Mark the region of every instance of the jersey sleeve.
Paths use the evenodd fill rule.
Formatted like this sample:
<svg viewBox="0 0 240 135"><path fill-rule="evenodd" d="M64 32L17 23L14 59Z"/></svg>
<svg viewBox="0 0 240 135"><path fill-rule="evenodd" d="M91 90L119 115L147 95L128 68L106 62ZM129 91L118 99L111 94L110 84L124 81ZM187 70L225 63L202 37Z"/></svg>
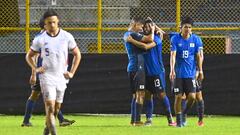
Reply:
<svg viewBox="0 0 240 135"><path fill-rule="evenodd" d="M30 48L32 50L35 52L40 52L39 49L40 51L40 46L39 39L38 38L34 38L34 39Z"/></svg>
<svg viewBox="0 0 240 135"><path fill-rule="evenodd" d="M77 44L74 38L70 33L68 37L69 38L68 45L68 49L71 50L72 50L77 47Z"/></svg>
<svg viewBox="0 0 240 135"><path fill-rule="evenodd" d="M144 35L139 33L131 33L131 35L134 40L141 41Z"/></svg>
<svg viewBox="0 0 240 135"><path fill-rule="evenodd" d="M170 50L172 51L176 51L176 45L177 47L176 42L176 36L174 36L171 38L170 45Z"/></svg>
<svg viewBox="0 0 240 135"><path fill-rule="evenodd" d="M124 35L123 40L124 38L124 42L127 42L127 39L131 33L130 32L126 32Z"/></svg>

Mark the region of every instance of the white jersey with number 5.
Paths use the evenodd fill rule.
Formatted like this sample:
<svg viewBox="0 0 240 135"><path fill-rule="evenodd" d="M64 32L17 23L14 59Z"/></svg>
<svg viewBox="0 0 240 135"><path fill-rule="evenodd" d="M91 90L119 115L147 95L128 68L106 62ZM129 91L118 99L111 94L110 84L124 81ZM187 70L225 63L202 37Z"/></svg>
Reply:
<svg viewBox="0 0 240 135"><path fill-rule="evenodd" d="M65 79L63 74L67 71L68 65L68 56L69 50L73 50L77 45L72 35L64 30L60 29L57 35L55 36L50 36L46 31L39 36L36 37L33 41L31 48L33 51L38 52L41 50L41 56L43 60L42 63L42 67L43 67L47 70L43 73L42 75L41 73L39 78L41 83L52 85L55 85L67 83L67 80Z"/></svg>

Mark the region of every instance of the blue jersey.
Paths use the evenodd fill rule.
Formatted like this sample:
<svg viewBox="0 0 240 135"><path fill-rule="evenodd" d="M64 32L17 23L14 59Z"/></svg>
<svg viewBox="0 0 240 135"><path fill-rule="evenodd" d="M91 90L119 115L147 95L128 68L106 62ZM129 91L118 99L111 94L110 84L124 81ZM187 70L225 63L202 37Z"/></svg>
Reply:
<svg viewBox="0 0 240 135"><path fill-rule="evenodd" d="M200 49L202 49L202 43L201 39L197 35L193 34L192 33L188 39L184 39L181 35L180 33L175 35L171 38L171 51L176 51L176 62L175 66L176 76L178 78L193 78L195 77L196 69L196 59L195 55L199 52Z"/></svg>
<svg viewBox="0 0 240 135"><path fill-rule="evenodd" d="M164 72L165 72L162 56L162 42L161 38L157 35L155 33L154 37L154 41L156 44L156 46L152 48L145 54L144 55L145 67L147 76L155 76L160 74Z"/></svg>
<svg viewBox="0 0 240 135"><path fill-rule="evenodd" d="M129 31L125 33L124 36L125 47L127 52L129 61L127 69L128 72L136 72L138 69L138 63L143 61L143 58L141 56L143 52L142 50L138 48L134 45L130 44L132 43L127 42L127 38L130 36L134 37L132 38L138 38L136 39L141 40L143 36L142 34L137 33Z"/></svg>

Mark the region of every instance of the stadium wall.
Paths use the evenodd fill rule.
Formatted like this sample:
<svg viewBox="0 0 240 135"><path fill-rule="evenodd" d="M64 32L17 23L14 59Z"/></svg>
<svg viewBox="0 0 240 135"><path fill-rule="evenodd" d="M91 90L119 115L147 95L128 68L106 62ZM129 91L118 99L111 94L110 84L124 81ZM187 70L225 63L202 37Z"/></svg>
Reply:
<svg viewBox="0 0 240 135"><path fill-rule="evenodd" d="M71 81L66 92L63 107L63 113L101 113L126 114L130 112L130 103L131 97L129 89L129 84L126 71L127 61L127 55L123 54L83 54L79 70ZM229 115L240 115L240 107L238 104L240 101L239 83L240 67L239 61L240 59L240 55L206 55L204 65L205 76L204 85L204 91L203 91L206 107L206 114ZM0 114L24 114L25 103L31 92L28 82L30 75L30 70L25 61L25 54L0 54L0 69L1 73L0 80ZM37 113L44 113L42 98L41 98L38 103L34 112ZM167 76L169 72L169 55L164 55L164 58ZM163 114L164 110L158 101L156 105L155 113L159 113ZM173 97L172 93L168 91L168 94L171 99L171 103L173 103ZM195 115L195 107L191 113ZM167 85L169 90L169 82Z"/></svg>

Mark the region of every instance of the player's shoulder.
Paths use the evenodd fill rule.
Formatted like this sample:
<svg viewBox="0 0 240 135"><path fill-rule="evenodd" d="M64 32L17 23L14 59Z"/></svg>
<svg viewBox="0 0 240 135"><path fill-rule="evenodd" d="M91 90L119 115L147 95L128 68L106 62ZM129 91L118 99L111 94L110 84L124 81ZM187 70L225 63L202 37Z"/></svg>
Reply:
<svg viewBox="0 0 240 135"><path fill-rule="evenodd" d="M128 31L124 33L124 36L128 36L132 34L134 32L130 31Z"/></svg>
<svg viewBox="0 0 240 135"><path fill-rule="evenodd" d="M46 37L46 31L40 31L39 33L35 35L34 39L35 43L37 40L37 42L41 41L44 37L45 35Z"/></svg>
<svg viewBox="0 0 240 135"><path fill-rule="evenodd" d="M171 38L171 41L174 41L180 38L181 38L180 33L175 33L171 36L170 40Z"/></svg>
<svg viewBox="0 0 240 135"><path fill-rule="evenodd" d="M201 39L199 38L201 37L196 34L192 33L192 37L195 39Z"/></svg>
<svg viewBox="0 0 240 135"><path fill-rule="evenodd" d="M69 32L65 30L61 29L60 28L61 35L63 35L65 37L73 37L73 35Z"/></svg>

